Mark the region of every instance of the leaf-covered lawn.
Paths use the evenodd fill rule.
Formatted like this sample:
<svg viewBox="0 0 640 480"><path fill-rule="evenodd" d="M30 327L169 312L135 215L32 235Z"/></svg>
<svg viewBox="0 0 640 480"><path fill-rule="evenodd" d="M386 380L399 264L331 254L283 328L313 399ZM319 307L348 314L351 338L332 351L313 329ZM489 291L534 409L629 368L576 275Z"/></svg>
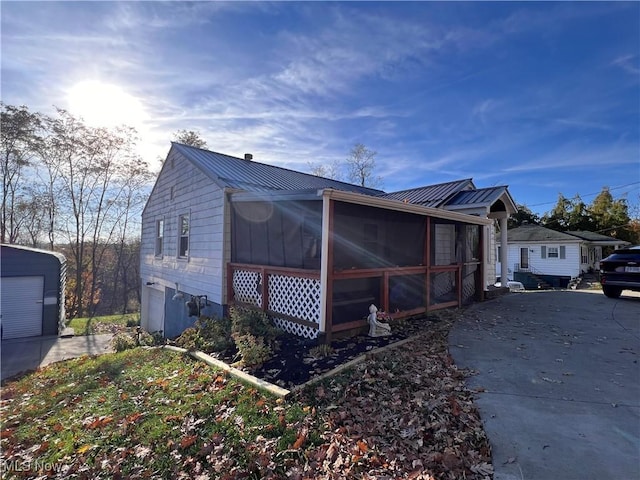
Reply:
<svg viewBox="0 0 640 480"><path fill-rule="evenodd" d="M449 322L441 322L412 342L380 354L341 375L307 389L282 402L184 355L161 349L138 349L92 358L86 357L50 366L2 387L1 434L3 478L32 478L40 476L55 478L310 478L394 478L483 479L492 476L489 447L469 392L463 387L463 374L452 364L445 345Z"/></svg>
<svg viewBox="0 0 640 480"><path fill-rule="evenodd" d="M89 335L103 333L117 333L123 331L130 330L126 325L139 322L139 313L102 316L92 317L74 318L67 323L67 327L74 328L74 335Z"/></svg>

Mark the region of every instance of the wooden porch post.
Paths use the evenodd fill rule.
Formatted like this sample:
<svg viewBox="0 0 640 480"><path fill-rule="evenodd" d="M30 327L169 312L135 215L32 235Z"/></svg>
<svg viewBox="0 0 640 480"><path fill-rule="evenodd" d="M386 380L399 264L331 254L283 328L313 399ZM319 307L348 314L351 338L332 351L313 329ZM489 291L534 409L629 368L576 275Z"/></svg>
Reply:
<svg viewBox="0 0 640 480"><path fill-rule="evenodd" d="M330 343L332 335L332 314L334 271L334 207L335 201L325 196L323 200L322 233L321 266L320 280L321 284L321 306L320 331L324 333L324 343Z"/></svg>
<svg viewBox="0 0 640 480"><path fill-rule="evenodd" d="M480 232L479 239L478 251L480 256L479 273L476 278L476 296L475 294L476 301L483 301L485 297L484 289L485 285L485 262L486 256L485 247L486 241L485 236L488 229L483 226L477 226Z"/></svg>
<svg viewBox="0 0 640 480"><path fill-rule="evenodd" d="M425 282L426 303L425 307L428 313L431 297L430 292L431 257L431 217L427 216L426 219L426 234L425 238L424 263L426 267Z"/></svg>

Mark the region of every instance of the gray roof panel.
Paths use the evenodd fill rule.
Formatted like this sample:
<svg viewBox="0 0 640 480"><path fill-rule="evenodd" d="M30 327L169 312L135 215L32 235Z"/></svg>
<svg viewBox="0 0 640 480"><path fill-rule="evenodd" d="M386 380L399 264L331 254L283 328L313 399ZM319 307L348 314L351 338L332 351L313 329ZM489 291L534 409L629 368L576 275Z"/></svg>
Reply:
<svg viewBox="0 0 640 480"><path fill-rule="evenodd" d="M393 199L435 208L440 207L456 194L466 188L474 188L472 179L466 179L449 182L400 191L381 195L384 198Z"/></svg>
<svg viewBox="0 0 640 480"><path fill-rule="evenodd" d="M196 165L213 179L228 187L251 191L295 190L331 188L341 190L376 196L385 193L379 190L360 186L325 178L251 160L247 160L173 142L172 147Z"/></svg>
<svg viewBox="0 0 640 480"><path fill-rule="evenodd" d="M613 244L630 244L628 242L604 235L598 233L587 231L567 231L566 233L580 238L588 241L595 242L607 242Z"/></svg>
<svg viewBox="0 0 640 480"><path fill-rule="evenodd" d="M457 193L451 200L447 201L446 206L448 207L481 206L486 206L491 205L500 198L501 195L507 190L507 186L500 186L496 187L491 187L472 190L464 190Z"/></svg>
<svg viewBox="0 0 640 480"><path fill-rule="evenodd" d="M573 235L553 230L537 225L531 224L527 224L507 231L507 239L508 243L551 241L564 242L578 242L581 240Z"/></svg>

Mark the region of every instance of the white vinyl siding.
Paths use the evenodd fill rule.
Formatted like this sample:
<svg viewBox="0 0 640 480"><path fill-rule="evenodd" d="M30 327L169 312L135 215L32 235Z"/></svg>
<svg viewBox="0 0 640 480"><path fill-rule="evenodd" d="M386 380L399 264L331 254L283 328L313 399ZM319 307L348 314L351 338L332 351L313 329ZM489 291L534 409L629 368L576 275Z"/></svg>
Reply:
<svg viewBox="0 0 640 480"><path fill-rule="evenodd" d="M515 269L516 265L519 265L521 261L521 249L525 248L528 249L528 255L529 267L532 272L551 275L577 277L581 271L581 244L577 242L564 245L555 245L532 243L509 244L508 249L508 266L510 278ZM557 248L558 256L550 258L548 254L550 246Z"/></svg>
<svg viewBox="0 0 640 480"><path fill-rule="evenodd" d="M174 152L162 168L143 213L141 243L141 276L143 285L147 282L155 283L154 288L175 288L178 283L180 291L195 295L207 295L210 301L223 304L222 296L224 277L224 259L230 257L228 244L223 252L223 236L229 225L225 227L223 212L226 203L224 192L209 177L180 155ZM189 214L188 262L179 258L179 215ZM164 256L155 257L156 220L160 217L164 218ZM148 319L148 302L142 302L142 317ZM175 186L174 199L171 199L171 186ZM170 168L173 161L176 168Z"/></svg>

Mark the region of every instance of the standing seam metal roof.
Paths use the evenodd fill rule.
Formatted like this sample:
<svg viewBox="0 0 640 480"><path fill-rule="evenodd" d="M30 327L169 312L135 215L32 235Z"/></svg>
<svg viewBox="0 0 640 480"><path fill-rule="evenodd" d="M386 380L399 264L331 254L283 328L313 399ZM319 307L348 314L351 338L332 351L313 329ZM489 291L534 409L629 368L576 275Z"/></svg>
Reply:
<svg viewBox="0 0 640 480"><path fill-rule="evenodd" d="M506 191L507 187L505 186L498 186L472 190L466 190L458 192L452 199L446 202L446 207L457 206L464 206L472 204L475 205L491 205Z"/></svg>
<svg viewBox="0 0 640 480"><path fill-rule="evenodd" d="M294 190L330 188L377 196L385 192L379 190L360 186L325 178L251 160L247 160L173 142L173 148L191 161L212 178L216 179L228 187L251 191Z"/></svg>
<svg viewBox="0 0 640 480"><path fill-rule="evenodd" d="M382 195L384 198L393 199L435 208L442 206L449 199L462 190L469 187L474 188L473 183L471 178L462 180L444 183L428 186L394 192Z"/></svg>

